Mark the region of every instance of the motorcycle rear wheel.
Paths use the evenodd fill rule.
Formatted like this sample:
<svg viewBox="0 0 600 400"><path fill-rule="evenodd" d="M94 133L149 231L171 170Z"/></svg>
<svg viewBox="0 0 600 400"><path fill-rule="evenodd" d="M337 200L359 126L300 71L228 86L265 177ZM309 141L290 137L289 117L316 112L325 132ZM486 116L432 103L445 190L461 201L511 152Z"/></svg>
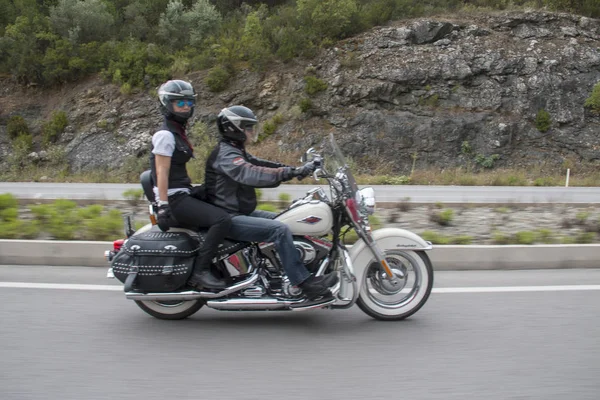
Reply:
<svg viewBox="0 0 600 400"><path fill-rule="evenodd" d="M200 310L204 304L204 300L196 299L198 300L178 301L145 301L135 300L135 302L143 311L156 318L166 320L179 320L187 318Z"/></svg>
<svg viewBox="0 0 600 400"><path fill-rule="evenodd" d="M397 284L393 285L378 265L374 263L365 271L363 280L360 286L360 292L357 304L362 311L374 318L380 320L402 320L417 312L426 302L431 292L433 285L433 268L430 260L425 252L408 251L391 249L385 251L386 260L393 272L398 273Z"/></svg>

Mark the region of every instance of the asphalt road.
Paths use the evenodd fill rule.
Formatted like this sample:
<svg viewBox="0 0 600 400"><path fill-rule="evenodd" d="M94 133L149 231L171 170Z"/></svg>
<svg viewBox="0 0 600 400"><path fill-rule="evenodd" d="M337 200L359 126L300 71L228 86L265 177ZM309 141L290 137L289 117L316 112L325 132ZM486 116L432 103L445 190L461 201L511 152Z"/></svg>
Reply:
<svg viewBox="0 0 600 400"><path fill-rule="evenodd" d="M189 320L172 322L153 319L123 297L114 281L104 280L104 268L0 266L0 400L184 399L444 399L504 400L509 399L598 399L600 388L600 270L437 272L434 292L425 307L405 322L382 322L371 319L357 308L343 311L320 310L292 313L220 312L204 308ZM62 289L40 289L40 283L63 283ZM22 281L27 288L7 287Z"/></svg>
<svg viewBox="0 0 600 400"><path fill-rule="evenodd" d="M438 202L451 203L600 203L600 187L504 187L492 186L488 187L452 186L386 186L374 185L377 202L398 202L404 199L417 203L433 203ZM97 183L89 184L65 183L28 183L0 182L0 193L11 193L18 198L29 199L56 199L60 198L79 199L112 200L123 200L123 192L129 189L140 189L140 185L132 184L101 184ZM280 193L287 193L293 198L299 198L315 185L282 185L277 188L263 190L263 200L277 200Z"/></svg>

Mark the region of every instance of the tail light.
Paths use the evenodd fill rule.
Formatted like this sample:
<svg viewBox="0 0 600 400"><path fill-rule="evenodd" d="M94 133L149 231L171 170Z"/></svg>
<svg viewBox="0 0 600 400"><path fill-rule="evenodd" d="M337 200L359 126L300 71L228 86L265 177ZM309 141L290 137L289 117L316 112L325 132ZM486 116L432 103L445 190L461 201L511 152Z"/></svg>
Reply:
<svg viewBox="0 0 600 400"><path fill-rule="evenodd" d="M125 240L123 239L118 239L113 242L113 251L116 253L118 253L120 250Z"/></svg>

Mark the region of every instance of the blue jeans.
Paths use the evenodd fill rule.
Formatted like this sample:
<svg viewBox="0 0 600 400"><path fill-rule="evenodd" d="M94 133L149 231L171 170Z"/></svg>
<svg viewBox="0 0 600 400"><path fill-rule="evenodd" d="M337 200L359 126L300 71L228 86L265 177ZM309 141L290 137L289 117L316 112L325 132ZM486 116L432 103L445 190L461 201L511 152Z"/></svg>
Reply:
<svg viewBox="0 0 600 400"><path fill-rule="evenodd" d="M292 285L298 285L308 278L310 274L301 261L300 256L293 243L293 236L288 226L279 221L273 220L276 214L269 212L260 210L256 210L249 215L238 215L232 217L228 237L238 241L269 242L273 243L278 253L283 265L284 270Z"/></svg>

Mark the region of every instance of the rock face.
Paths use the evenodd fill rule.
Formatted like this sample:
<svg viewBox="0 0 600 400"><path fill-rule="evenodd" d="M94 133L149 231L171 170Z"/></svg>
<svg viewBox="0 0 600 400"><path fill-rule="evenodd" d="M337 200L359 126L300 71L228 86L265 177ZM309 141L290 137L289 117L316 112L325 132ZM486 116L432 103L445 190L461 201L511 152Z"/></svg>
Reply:
<svg viewBox="0 0 600 400"><path fill-rule="evenodd" d="M387 172L401 174L409 172L416 158L417 167L450 167L488 160L495 166L522 167L544 164L559 166L567 159L574 162L600 162L600 117L583 108L585 101L600 78L600 20L564 14L532 12L482 15L450 19L405 21L378 28L339 43L333 48L324 50L311 64L275 65L264 75L243 70L226 91L216 95L209 92L203 83L204 72L188 75L200 93L195 120L212 122L221 108L233 104L244 104L254 109L263 122L280 113L285 121L266 142L275 142L284 150L299 150L320 144L322 135L333 130L348 155L367 172L386 164ZM67 111L70 125L60 139L72 168L78 170L120 166L129 157L145 156L154 128L160 123L155 100L147 93L126 96L97 78L61 91L60 98L45 103L30 94L35 90L25 89L20 93L0 91L0 108L3 123L0 127L0 163L6 163L10 148L5 126L8 115L21 114L34 127L55 107ZM306 97L304 76L311 73L328 84L327 89L311 96L312 109L300 114L298 104ZM542 108L550 114L550 129L541 133L536 127L536 116Z"/></svg>

